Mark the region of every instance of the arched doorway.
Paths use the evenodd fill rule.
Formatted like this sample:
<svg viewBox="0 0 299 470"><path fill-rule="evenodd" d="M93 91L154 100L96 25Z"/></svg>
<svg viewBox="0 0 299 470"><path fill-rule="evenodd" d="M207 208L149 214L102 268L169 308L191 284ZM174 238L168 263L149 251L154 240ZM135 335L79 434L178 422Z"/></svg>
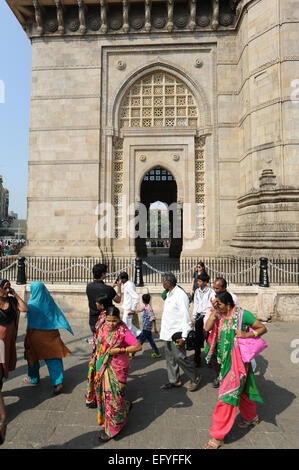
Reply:
<svg viewBox="0 0 299 470"><path fill-rule="evenodd" d="M203 137L199 135L200 117L197 91L174 71L166 71L162 65L160 71L157 67L131 82L115 105L115 125L118 129L118 134L106 138L106 148L111 157L111 176L106 187L106 193L111 193L111 199L114 209L115 237L106 242L106 250L116 256L147 257L147 245L151 240L144 231L148 224L147 219L152 204L159 201L169 206L179 202L184 209L184 231L180 223L180 235L173 236L173 207L169 212L170 234L158 238L170 239L168 254L172 259L194 255L194 246L198 247L197 239L193 242L196 237L202 241L206 237L204 225L198 237L193 227L197 219L196 206L201 205L205 215L205 161L203 148L204 144ZM141 216L137 204L146 213ZM125 212L123 201L130 211ZM201 216L202 221L205 225L205 216ZM161 212L157 224L161 223ZM132 224L131 215L135 216Z"/></svg>
<svg viewBox="0 0 299 470"><path fill-rule="evenodd" d="M179 258L182 250L182 220L181 210L177 203L177 184L175 179L171 172L160 166L156 166L146 173L142 181L140 189L140 203L146 207L147 217L147 237L136 237L135 241L136 245L136 254L141 257L154 256L166 256L170 258Z"/></svg>

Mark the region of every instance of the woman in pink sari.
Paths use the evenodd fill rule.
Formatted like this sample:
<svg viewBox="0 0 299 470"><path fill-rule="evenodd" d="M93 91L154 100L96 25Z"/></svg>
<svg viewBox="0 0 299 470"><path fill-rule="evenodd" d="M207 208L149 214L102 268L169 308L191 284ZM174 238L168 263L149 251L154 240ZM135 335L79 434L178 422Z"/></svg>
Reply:
<svg viewBox="0 0 299 470"><path fill-rule="evenodd" d="M267 332L266 328L251 312L244 310L241 317L242 308L235 307L232 297L228 292L221 292L216 295L218 302L218 309L211 314L206 324L205 330L210 332L206 349L207 359L208 364L216 349L217 353L217 360L221 367L219 378L220 383L219 394L219 399L213 415L213 424L210 431L211 439L205 444L204 449L217 449L223 444L224 437L229 433L234 423L238 407L240 411L241 419L238 425L244 428L259 423L255 402L264 403L257 388L251 363L243 362L237 340L236 338L250 338L260 336ZM252 331L247 331L247 327L252 327Z"/></svg>
<svg viewBox="0 0 299 470"><path fill-rule="evenodd" d="M96 370L95 380L97 392L98 420L98 424L104 428L99 435L99 439L105 442L109 440L119 433L126 423L129 412L131 408L131 403L125 399L126 387L130 363L129 354L139 351L143 348L138 341L132 334L126 325L120 319L120 312L116 307L112 306L106 310L106 319L98 334L98 341L97 354L91 365L95 366Z"/></svg>

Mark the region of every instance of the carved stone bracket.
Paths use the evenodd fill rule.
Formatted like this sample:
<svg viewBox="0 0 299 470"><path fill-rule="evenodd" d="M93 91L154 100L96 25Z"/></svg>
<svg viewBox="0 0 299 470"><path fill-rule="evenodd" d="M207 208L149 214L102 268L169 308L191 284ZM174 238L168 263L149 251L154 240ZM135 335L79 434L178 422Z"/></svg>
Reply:
<svg viewBox="0 0 299 470"><path fill-rule="evenodd" d="M150 32L151 28L151 0L145 0L145 28L146 32Z"/></svg>
<svg viewBox="0 0 299 470"><path fill-rule="evenodd" d="M192 31L195 29L196 25L196 0L189 0L190 16L189 27Z"/></svg>
<svg viewBox="0 0 299 470"><path fill-rule="evenodd" d="M173 14L174 0L167 0L167 9L168 19L166 27L168 31L168 32L172 32L174 26L173 19Z"/></svg>
<svg viewBox="0 0 299 470"><path fill-rule="evenodd" d="M35 18L37 25L37 31L39 35L42 35L44 31L43 21L42 8L39 3L38 0L32 0L35 11Z"/></svg>
<svg viewBox="0 0 299 470"><path fill-rule="evenodd" d="M108 29L107 20L107 9L106 0L100 0L101 12L101 30L100 28L101 33L106 33Z"/></svg>
<svg viewBox="0 0 299 470"><path fill-rule="evenodd" d="M64 25L64 24L63 5L61 1L62 0L55 0L55 2L57 10L57 15L58 29L58 33L61 35L63 35L65 30Z"/></svg>
<svg viewBox="0 0 299 470"><path fill-rule="evenodd" d="M22 25L27 27L28 34L33 36L45 34L55 34L58 29L58 34L85 34L89 32L104 34L121 30L125 34L137 31L149 33L154 29L171 33L175 30L195 31L208 27L216 31L220 27L233 29L237 26L239 17L249 0L229 0L221 2L220 0L205 0L205 2L197 0L191 0L175 3L175 0L163 0L152 5L152 0L138 0L131 9L130 0L113 1L108 9L108 0L50 0L31 0L33 7L28 8L24 5L28 0L8 0ZM51 2L56 6L56 10L51 6ZM75 12L74 4L78 9L78 13ZM209 11L206 6L210 6Z"/></svg>
<svg viewBox="0 0 299 470"><path fill-rule="evenodd" d="M126 33L128 33L130 29L129 22L129 7L128 0L123 0L123 31Z"/></svg>
<svg viewBox="0 0 299 470"><path fill-rule="evenodd" d="M80 28L80 32L81 34L85 34L86 32L86 17L85 15L86 11L86 7L83 0L77 0L79 9L79 14Z"/></svg>
<svg viewBox="0 0 299 470"><path fill-rule="evenodd" d="M212 11L213 9L212 18L212 29L216 30L218 28L219 24L219 0L212 0Z"/></svg>

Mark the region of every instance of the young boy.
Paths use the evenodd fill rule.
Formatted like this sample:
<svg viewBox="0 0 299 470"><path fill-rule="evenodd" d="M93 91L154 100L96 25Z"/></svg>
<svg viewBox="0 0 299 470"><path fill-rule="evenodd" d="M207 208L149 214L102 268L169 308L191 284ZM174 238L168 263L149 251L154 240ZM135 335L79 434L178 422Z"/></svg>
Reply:
<svg viewBox="0 0 299 470"><path fill-rule="evenodd" d="M158 333L156 326L156 322L154 313L150 304L150 295L145 293L142 297L143 303L145 307L138 311L143 313L143 328L141 333L138 338L138 340L141 345L147 340L148 340L154 352L151 355L152 358L160 358L161 355L158 349L152 336L152 326L154 326L154 333Z"/></svg>

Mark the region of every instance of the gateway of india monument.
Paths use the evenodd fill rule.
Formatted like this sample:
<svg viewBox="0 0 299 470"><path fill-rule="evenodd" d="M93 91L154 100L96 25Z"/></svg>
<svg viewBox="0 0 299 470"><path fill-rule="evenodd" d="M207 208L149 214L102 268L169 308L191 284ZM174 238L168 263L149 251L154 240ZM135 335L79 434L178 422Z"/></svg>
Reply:
<svg viewBox="0 0 299 470"><path fill-rule="evenodd" d="M134 257L146 254L146 236L130 237L125 228L142 205L148 210L152 202L178 203L182 224L181 236L171 239L171 255L183 258L202 256L265 256L269 253L291 257L299 254L299 32L299 0L6 0L32 44L32 77L28 201L28 242L22 253L26 256L94 256ZM114 208L106 225L115 226L115 233L103 237L96 231L105 204ZM200 219L199 248L187 237L188 221ZM199 217L196 206L202 208Z"/></svg>

